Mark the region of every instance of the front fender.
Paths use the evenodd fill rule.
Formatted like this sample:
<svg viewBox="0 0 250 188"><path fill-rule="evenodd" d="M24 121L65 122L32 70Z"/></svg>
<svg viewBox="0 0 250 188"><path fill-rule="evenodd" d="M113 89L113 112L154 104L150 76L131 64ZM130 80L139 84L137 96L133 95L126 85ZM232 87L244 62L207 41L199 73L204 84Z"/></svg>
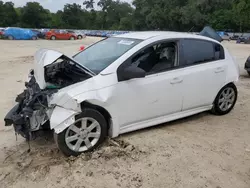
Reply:
<svg viewBox="0 0 250 188"><path fill-rule="evenodd" d="M90 98L90 96L96 96L92 94L94 93L92 92L91 91L92 95L88 93L84 93L86 94L81 96L81 100L71 96L66 93L57 96L50 101L50 104L55 106L50 115L50 128L56 132L57 134L61 132L75 122L75 115L81 113L81 102L88 98Z"/></svg>
<svg viewBox="0 0 250 188"><path fill-rule="evenodd" d="M50 128L53 129L54 129L55 133L59 134L61 132L67 128L68 127L75 122L75 114L76 116L79 112L68 109L58 106L56 106L53 111L50 118Z"/></svg>
<svg viewBox="0 0 250 188"><path fill-rule="evenodd" d="M119 126L118 119L115 114L110 99L113 96L108 92L102 92L102 96L95 91L91 91L89 92L83 93L74 97L70 97L69 95L66 95L59 100L57 104L55 104L55 107L51 114L50 119L50 128L54 130L56 134L60 133L66 129L68 127L75 122L75 116L80 113L81 113L82 109L81 108L81 103L84 102L88 102L94 105L96 105L106 109L110 114L112 119L111 121L109 133L110 137L114 137L118 136L119 132Z"/></svg>

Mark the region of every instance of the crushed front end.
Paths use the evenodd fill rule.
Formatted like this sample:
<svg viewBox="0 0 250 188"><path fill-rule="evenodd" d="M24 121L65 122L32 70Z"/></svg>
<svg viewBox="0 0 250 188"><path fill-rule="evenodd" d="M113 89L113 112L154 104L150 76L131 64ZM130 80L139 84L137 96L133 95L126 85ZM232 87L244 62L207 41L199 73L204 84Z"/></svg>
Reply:
<svg viewBox="0 0 250 188"><path fill-rule="evenodd" d="M83 67L72 59L59 52L51 50L42 49L37 51L34 57L35 61L34 70L31 70L29 76L29 81L25 83L25 88L23 92L16 97L17 104L9 111L4 119L5 123L5 126L9 126L13 125L16 133L19 134L28 140L32 139L36 137L36 132L45 128L50 128L49 121L54 109L56 108L57 104L50 104L52 97L53 99L54 94L58 92L62 89L75 84L79 82L82 82L92 77L94 75L89 71ZM62 96L58 95L55 101L60 101Z"/></svg>
<svg viewBox="0 0 250 188"><path fill-rule="evenodd" d="M29 81L25 83L26 89L20 94L15 98L17 103L8 113L4 119L5 123L5 126L13 125L16 133L19 134L28 140L35 138L35 132L43 128L42 126L49 120L48 111L49 113L48 99L53 93L57 92L57 89L49 89L41 90L39 86L36 81L35 77L33 76L31 71L31 77Z"/></svg>

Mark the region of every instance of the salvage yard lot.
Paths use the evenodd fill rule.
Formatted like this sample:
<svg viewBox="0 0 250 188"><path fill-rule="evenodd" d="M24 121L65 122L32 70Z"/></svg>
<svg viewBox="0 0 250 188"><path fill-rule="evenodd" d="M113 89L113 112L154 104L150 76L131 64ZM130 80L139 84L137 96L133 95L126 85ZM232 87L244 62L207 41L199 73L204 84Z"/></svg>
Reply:
<svg viewBox="0 0 250 188"><path fill-rule="evenodd" d="M33 64L33 54L40 48L46 48L58 50L68 55L72 55L78 51L81 45L89 45L100 38L87 38L83 40L77 41L0 41L1 48L0 53L0 85L1 89L0 104L0 151L0 187L29 188L61 187L74 188L111 188L122 187L131 188L136 187L149 188L153 187L160 188L172 187L199 188L207 187L216 188L249 188L250 184L250 122L249 118L250 108L250 78L243 69L245 60L250 54L250 45L236 44L232 42L223 43L235 57L241 68L241 76L237 85L239 90L239 98L234 110L226 116L215 116L208 113L204 113L173 122L123 135L114 141L109 140L98 150L91 154L83 155L77 158L66 158L60 153L49 135L31 142L31 152L27 153L28 145L20 135L16 138L12 128L5 128L3 120L4 116L13 105L16 94L22 91L27 75Z"/></svg>

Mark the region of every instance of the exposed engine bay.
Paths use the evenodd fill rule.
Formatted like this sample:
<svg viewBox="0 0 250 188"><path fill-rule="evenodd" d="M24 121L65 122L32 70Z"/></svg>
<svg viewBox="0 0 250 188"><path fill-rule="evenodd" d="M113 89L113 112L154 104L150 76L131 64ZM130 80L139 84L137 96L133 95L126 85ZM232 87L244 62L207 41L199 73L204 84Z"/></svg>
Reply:
<svg viewBox="0 0 250 188"><path fill-rule="evenodd" d="M77 63L72 60L66 56L62 55L61 57L57 59L53 62L44 67L44 74L43 76L46 84L45 88L41 89L36 79L35 72L34 70L31 70L29 76L30 80L27 82L25 82L25 88L23 92L16 97L17 104L9 111L5 118L5 125L8 126L13 125L16 133L19 134L28 140L34 139L36 131L46 128L46 124L49 120L51 112L55 106L49 104L49 100L54 93L58 92L58 90L68 86L85 80L92 77L86 70Z"/></svg>
<svg viewBox="0 0 250 188"><path fill-rule="evenodd" d="M47 87L50 88L54 86L56 88L62 88L73 84L79 82L83 81L91 77L90 75L86 74L86 73L81 66L80 66L76 63L73 62L65 56L63 56L55 62L45 67L45 80L48 85Z"/></svg>

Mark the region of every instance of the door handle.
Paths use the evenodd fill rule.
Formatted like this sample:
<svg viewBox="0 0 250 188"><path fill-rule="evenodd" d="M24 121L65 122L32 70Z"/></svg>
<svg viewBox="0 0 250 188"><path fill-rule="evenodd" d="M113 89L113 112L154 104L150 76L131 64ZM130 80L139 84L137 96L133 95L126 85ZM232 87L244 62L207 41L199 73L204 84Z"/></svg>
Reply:
<svg viewBox="0 0 250 188"><path fill-rule="evenodd" d="M215 73L217 73L224 72L224 68L222 67L218 67L215 69Z"/></svg>
<svg viewBox="0 0 250 188"><path fill-rule="evenodd" d="M183 82L183 79L176 77L177 78L173 78L170 82L172 84L177 84Z"/></svg>

